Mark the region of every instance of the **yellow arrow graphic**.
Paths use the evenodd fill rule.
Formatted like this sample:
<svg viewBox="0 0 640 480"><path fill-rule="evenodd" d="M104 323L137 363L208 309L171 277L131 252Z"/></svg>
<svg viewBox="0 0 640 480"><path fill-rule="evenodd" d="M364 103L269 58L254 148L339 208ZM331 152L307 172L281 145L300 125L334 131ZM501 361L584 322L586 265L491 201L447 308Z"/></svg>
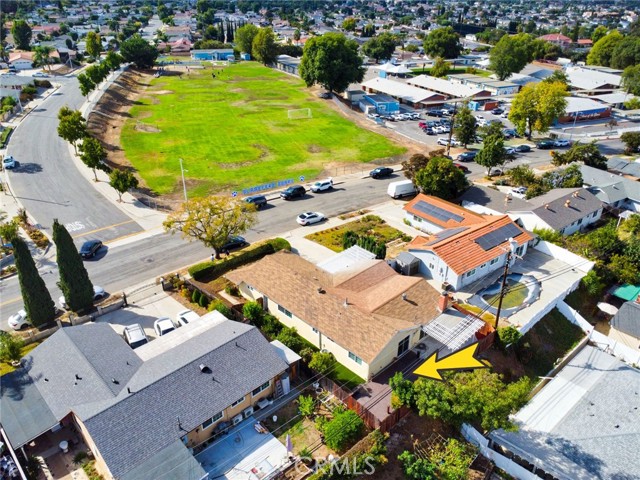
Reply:
<svg viewBox="0 0 640 480"><path fill-rule="evenodd" d="M437 360L437 352L435 352L421 365L414 371L415 374L433 379L442 381L441 371L448 370L486 368L488 367L474 356L479 343L474 343Z"/></svg>

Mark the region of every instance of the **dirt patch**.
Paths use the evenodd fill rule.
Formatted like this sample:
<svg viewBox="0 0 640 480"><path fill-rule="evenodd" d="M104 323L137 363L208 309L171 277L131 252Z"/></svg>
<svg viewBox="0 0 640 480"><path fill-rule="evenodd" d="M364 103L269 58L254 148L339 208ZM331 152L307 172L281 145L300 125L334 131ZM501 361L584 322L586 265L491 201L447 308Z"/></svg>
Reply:
<svg viewBox="0 0 640 480"><path fill-rule="evenodd" d="M170 90L159 90L157 91L153 91L149 92L149 94L156 95L162 95L173 94L174 92Z"/></svg>
<svg viewBox="0 0 640 480"><path fill-rule="evenodd" d="M307 151L310 153L320 153L326 150L322 147L317 145L310 145L307 147Z"/></svg>
<svg viewBox="0 0 640 480"><path fill-rule="evenodd" d="M138 122L137 124L136 122L135 130L147 133L160 133L161 131L160 129L154 126Z"/></svg>

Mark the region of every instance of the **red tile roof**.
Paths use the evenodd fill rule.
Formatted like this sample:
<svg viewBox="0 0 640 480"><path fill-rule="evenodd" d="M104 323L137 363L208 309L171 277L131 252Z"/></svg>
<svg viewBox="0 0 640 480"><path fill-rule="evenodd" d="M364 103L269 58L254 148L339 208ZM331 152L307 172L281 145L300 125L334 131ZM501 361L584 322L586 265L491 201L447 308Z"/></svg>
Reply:
<svg viewBox="0 0 640 480"><path fill-rule="evenodd" d="M541 40L552 42L568 43L572 43L572 40L568 37L558 33L551 33L553 34L549 34L538 37Z"/></svg>
<svg viewBox="0 0 640 480"><path fill-rule="evenodd" d="M422 194L418 194L412 201L406 204L403 208L410 213L426 220L445 229L461 227L473 225L485 222L487 216L479 214L447 201L441 199L437 197ZM444 221L429 215L417 209L416 206L420 202L425 202L447 211L448 212L464 218L459 222L453 219Z"/></svg>

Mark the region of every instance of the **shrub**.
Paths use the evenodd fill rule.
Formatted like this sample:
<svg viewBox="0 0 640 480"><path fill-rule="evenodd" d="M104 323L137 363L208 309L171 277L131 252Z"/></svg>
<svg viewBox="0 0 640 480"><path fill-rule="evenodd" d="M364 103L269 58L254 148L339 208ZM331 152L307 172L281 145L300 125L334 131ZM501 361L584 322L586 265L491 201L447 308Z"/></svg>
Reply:
<svg viewBox="0 0 640 480"><path fill-rule="evenodd" d="M231 320L234 316L232 309L220 300L216 299L209 304L208 309L209 312L213 311L217 311Z"/></svg>
<svg viewBox="0 0 640 480"><path fill-rule="evenodd" d="M314 412L315 408L315 402L314 398L310 395L307 396L301 395L298 400L299 402L299 412L301 416L307 417L311 416Z"/></svg>
<svg viewBox="0 0 640 480"><path fill-rule="evenodd" d="M262 325L265 313L261 305L254 301L250 301L245 303L243 307L243 316L247 319L252 323L259 327Z"/></svg>
<svg viewBox="0 0 640 480"><path fill-rule="evenodd" d="M588 294L593 297L599 297L604 289L606 285L601 278L596 272L595 270L590 270L585 277L582 278L582 283Z"/></svg>
<svg viewBox="0 0 640 480"><path fill-rule="evenodd" d="M316 418L314 423L316 428L320 433L324 433L324 431L325 427L328 422L327 418L321 415L317 417Z"/></svg>
<svg viewBox="0 0 640 480"><path fill-rule="evenodd" d="M214 262L209 261L196 264L188 269L189 273L195 280L202 281L210 280L218 277L234 269L249 263L259 260L265 256L276 252L280 250L291 250L289 242L281 238L276 238L267 241L267 242L251 249L246 250L236 256L226 258L222 261Z"/></svg>
<svg viewBox="0 0 640 480"><path fill-rule="evenodd" d="M307 363L307 364L311 361L312 357L315 352L314 348L310 347L304 347L298 353L300 356L303 362Z"/></svg>
<svg viewBox="0 0 640 480"><path fill-rule="evenodd" d="M75 454L72 461L76 465L83 463L87 458L88 457L87 453L83 451L79 451L79 452Z"/></svg>
<svg viewBox="0 0 640 480"><path fill-rule="evenodd" d="M511 326L505 327L499 327L497 331L499 339L501 345L506 346L511 344L515 344L521 339L522 335L515 327Z"/></svg>
<svg viewBox="0 0 640 480"><path fill-rule="evenodd" d="M302 349L303 345L302 337L297 333L296 327L283 327L276 337L277 341L278 340L293 351L298 352Z"/></svg>
<svg viewBox="0 0 640 480"><path fill-rule="evenodd" d="M202 295L201 293L198 289L194 289L191 296L191 301L196 304L199 304L200 299Z"/></svg>
<svg viewBox="0 0 640 480"><path fill-rule="evenodd" d="M191 293L188 288L184 287L183 286L180 290L180 294L183 298L187 299L191 298Z"/></svg>
<svg viewBox="0 0 640 480"><path fill-rule="evenodd" d="M352 409L336 414L333 419L324 425L325 444L332 449L339 452L345 450L346 447L356 441L360 436L364 428L364 422Z"/></svg>
<svg viewBox="0 0 640 480"><path fill-rule="evenodd" d="M207 308L210 302L209 298L206 295L202 294L201 294L199 299L198 302L199 305L204 308Z"/></svg>
<svg viewBox="0 0 640 480"><path fill-rule="evenodd" d="M309 367L314 370L320 373L324 373L331 369L335 365L336 361L332 353L328 352L317 352L312 355L311 361L309 363Z"/></svg>
<svg viewBox="0 0 640 480"><path fill-rule="evenodd" d="M405 474L408 479L415 480L427 480L436 478L436 467L430 460L418 457L407 450L398 456L398 459L402 465Z"/></svg>
<svg viewBox="0 0 640 480"><path fill-rule="evenodd" d="M237 286L233 285L229 285L225 287L225 293L232 296L238 296L239 294L239 290Z"/></svg>
<svg viewBox="0 0 640 480"><path fill-rule="evenodd" d="M283 325L276 317L268 313L264 315L263 324L261 328L263 332L271 339L276 338L282 329Z"/></svg>
<svg viewBox="0 0 640 480"><path fill-rule="evenodd" d="M24 343L20 337L16 335L8 334L0 336L0 361L7 363L20 360L22 347L24 346Z"/></svg>

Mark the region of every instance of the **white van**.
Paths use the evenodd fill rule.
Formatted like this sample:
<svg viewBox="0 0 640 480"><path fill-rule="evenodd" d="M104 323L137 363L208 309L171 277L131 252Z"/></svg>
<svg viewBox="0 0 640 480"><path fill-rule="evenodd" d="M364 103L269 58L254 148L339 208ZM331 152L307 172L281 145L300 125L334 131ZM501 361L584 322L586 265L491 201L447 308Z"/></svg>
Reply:
<svg viewBox="0 0 640 480"><path fill-rule="evenodd" d="M416 194L417 190L415 186L411 180L405 180L389 183L387 191L388 195L395 199Z"/></svg>

